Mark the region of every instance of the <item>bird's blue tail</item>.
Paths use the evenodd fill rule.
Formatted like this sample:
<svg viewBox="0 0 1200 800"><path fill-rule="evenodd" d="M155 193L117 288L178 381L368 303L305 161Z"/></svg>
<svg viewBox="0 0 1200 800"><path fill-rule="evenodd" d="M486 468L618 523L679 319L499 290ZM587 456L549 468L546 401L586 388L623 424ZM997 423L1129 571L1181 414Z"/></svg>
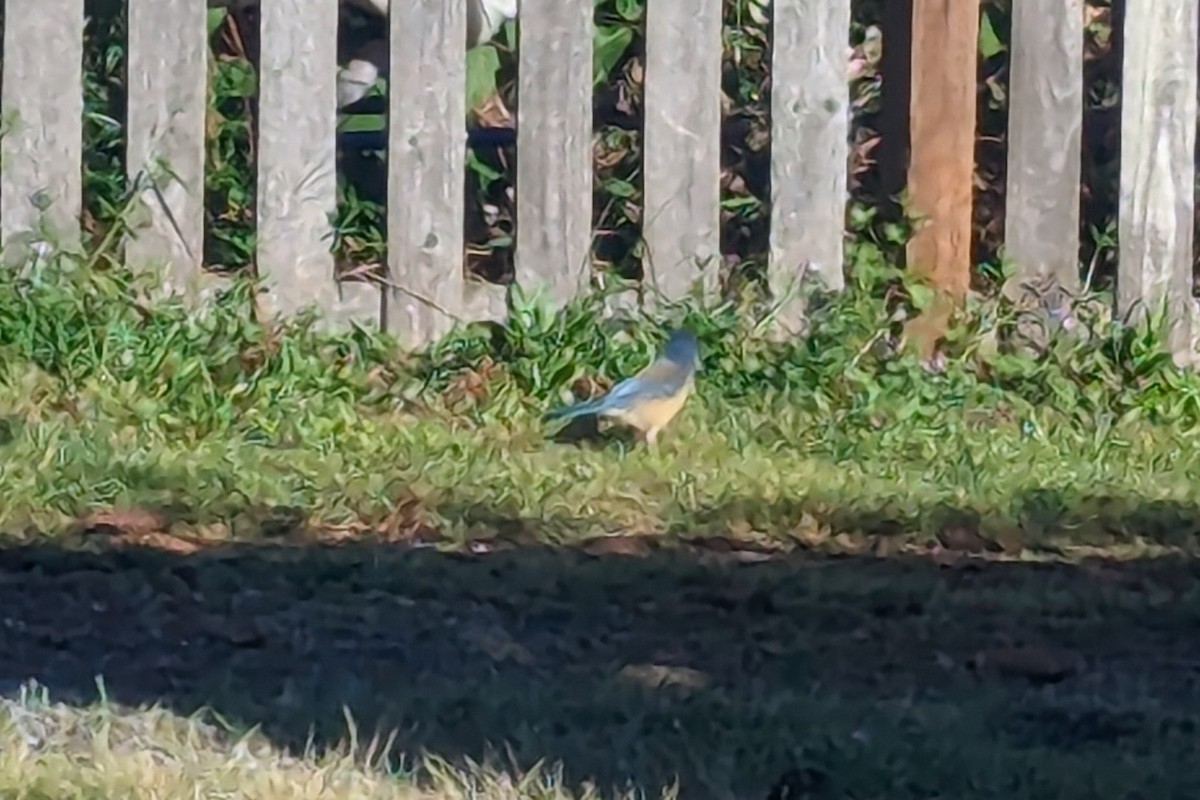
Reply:
<svg viewBox="0 0 1200 800"><path fill-rule="evenodd" d="M582 415L595 414L606 409L608 405L608 396L595 399L572 405L560 407L547 412L544 418L548 420L561 419L571 419Z"/></svg>

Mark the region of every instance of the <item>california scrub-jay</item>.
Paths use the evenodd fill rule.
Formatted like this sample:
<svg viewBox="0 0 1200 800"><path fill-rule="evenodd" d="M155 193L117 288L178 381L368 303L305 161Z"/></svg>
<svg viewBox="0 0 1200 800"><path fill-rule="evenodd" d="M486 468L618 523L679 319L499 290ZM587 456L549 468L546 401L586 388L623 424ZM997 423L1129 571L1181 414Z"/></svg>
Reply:
<svg viewBox="0 0 1200 800"><path fill-rule="evenodd" d="M695 336L688 330L675 330L669 337L661 356L636 375L619 382L604 397L553 410L546 415L546 419L569 419L584 415L603 416L637 429L648 444L653 444L657 435L682 408L694 386L695 375L700 366L698 345Z"/></svg>

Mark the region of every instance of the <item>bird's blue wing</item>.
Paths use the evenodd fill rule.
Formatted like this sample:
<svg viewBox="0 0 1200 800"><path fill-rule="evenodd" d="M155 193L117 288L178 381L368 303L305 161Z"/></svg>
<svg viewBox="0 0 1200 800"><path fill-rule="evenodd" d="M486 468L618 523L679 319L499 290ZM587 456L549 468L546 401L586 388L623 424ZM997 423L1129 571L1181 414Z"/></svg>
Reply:
<svg viewBox="0 0 1200 800"><path fill-rule="evenodd" d="M664 359L652 363L636 377L643 386L642 391L651 397L673 397L681 390L694 373L694 366L691 362L680 363Z"/></svg>
<svg viewBox="0 0 1200 800"><path fill-rule="evenodd" d="M587 414L601 414L607 411L627 409L640 400L674 397L682 388L694 371L693 362L679 363L665 359L657 359L637 374L619 382L603 397L555 410L548 414L547 418L570 418Z"/></svg>
<svg viewBox="0 0 1200 800"><path fill-rule="evenodd" d="M604 399L607 408L625 408L633 401L639 399L651 399L673 397L681 390L691 374L691 370L686 366L663 360L659 360L651 364L640 373L617 384Z"/></svg>

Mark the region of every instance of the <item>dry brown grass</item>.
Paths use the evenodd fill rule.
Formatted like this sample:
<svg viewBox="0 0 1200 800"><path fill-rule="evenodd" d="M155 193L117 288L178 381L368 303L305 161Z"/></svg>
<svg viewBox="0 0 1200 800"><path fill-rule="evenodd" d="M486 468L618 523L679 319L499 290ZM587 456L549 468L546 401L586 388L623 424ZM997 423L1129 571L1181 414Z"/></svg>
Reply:
<svg viewBox="0 0 1200 800"><path fill-rule="evenodd" d="M595 795L567 792L555 770L535 768L520 775L479 768L458 771L436 758L425 759L418 770L401 772L379 758L383 742L353 743L323 756L286 754L256 732L234 737L207 713L184 718L161 708L129 709L104 702L82 709L52 701L32 684L14 698L0 699L0 796L16 799L90 800L94 798L239 798L245 800L371 799L386 800L452 800L487 797L491 800L555 800Z"/></svg>

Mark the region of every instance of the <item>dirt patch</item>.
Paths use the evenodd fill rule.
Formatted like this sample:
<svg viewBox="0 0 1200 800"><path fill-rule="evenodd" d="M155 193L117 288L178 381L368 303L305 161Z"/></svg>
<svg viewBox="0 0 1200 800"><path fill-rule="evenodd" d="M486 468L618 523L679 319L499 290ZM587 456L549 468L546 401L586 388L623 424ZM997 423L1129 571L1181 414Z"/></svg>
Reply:
<svg viewBox="0 0 1200 800"><path fill-rule="evenodd" d="M518 765L561 760L570 779L654 787L680 776L689 798L767 791L791 769L831 775L828 792L868 791L886 776L859 776L859 761L930 758L929 785L968 797L970 770L950 769L952 752L978 776L1023 764L1022 793L1055 779L1056 751L1084 752L1102 771L1124 762L1131 776L1187 745L1184 732L1200 720L1197 567L1183 560L1079 565L978 562L945 566L926 558L827 557L778 554L762 558L702 558L684 548L628 553L621 548L589 547L587 552L524 547L478 556L391 547L217 548L192 553L127 546L119 551L80 552L30 547L0 551L0 680L9 688L34 677L59 697L94 698L99 675L110 698L133 704L161 702L185 714L205 705L242 724L256 724L281 744L302 747L312 730L319 745L343 739L347 708L363 735L396 729L398 750L480 760L506 744ZM1183 756L1162 779L1167 791L1200 779L1200 766ZM927 797L917 784L890 797ZM1064 792L1053 797L1117 796Z"/></svg>

